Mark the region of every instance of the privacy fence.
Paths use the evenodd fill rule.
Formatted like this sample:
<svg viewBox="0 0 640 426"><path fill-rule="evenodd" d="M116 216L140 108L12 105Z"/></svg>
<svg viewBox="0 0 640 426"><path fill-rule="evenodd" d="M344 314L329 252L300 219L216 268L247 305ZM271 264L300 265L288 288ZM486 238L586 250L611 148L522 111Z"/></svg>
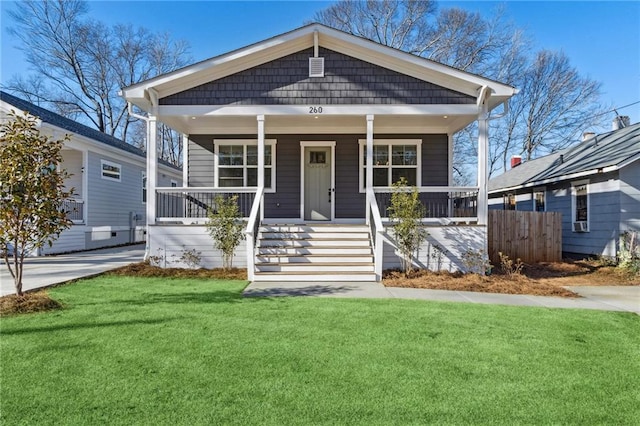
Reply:
<svg viewBox="0 0 640 426"><path fill-rule="evenodd" d="M513 260L519 258L526 263L562 261L562 231L561 212L537 212L489 210L488 241L489 256L493 265L500 265L499 252L507 255Z"/></svg>

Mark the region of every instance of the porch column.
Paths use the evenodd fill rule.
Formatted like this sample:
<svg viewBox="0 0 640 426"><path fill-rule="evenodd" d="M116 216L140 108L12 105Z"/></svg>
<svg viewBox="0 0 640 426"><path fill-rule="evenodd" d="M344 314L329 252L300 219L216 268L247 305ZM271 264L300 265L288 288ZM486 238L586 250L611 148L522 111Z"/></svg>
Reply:
<svg viewBox="0 0 640 426"><path fill-rule="evenodd" d="M264 123L265 115L257 115L258 129L258 135L257 157L258 155L257 164L258 168L257 185L260 189L264 187L264 160L265 144Z"/></svg>
<svg viewBox="0 0 640 426"><path fill-rule="evenodd" d="M183 176L182 180L183 180L182 187L188 187L189 166L188 155L189 140L187 134L183 134L182 137L183 150L182 151L182 160Z"/></svg>
<svg viewBox="0 0 640 426"><path fill-rule="evenodd" d="M369 192L368 190L373 187L373 127L374 115L367 115L366 118L367 122L366 129L367 132L366 137L366 168L365 177L366 203L366 223L369 224L370 216L370 209L369 207L371 202Z"/></svg>
<svg viewBox="0 0 640 426"><path fill-rule="evenodd" d="M480 106L478 121L478 181L477 216L479 225L487 225L488 221L488 177L487 173L488 163L488 106L486 101L483 101Z"/></svg>
<svg viewBox="0 0 640 426"><path fill-rule="evenodd" d="M157 141L157 122L156 116L149 115L147 122L147 191L146 216L147 226L156 224L156 195L158 164ZM147 228L147 241L149 238L149 231Z"/></svg>

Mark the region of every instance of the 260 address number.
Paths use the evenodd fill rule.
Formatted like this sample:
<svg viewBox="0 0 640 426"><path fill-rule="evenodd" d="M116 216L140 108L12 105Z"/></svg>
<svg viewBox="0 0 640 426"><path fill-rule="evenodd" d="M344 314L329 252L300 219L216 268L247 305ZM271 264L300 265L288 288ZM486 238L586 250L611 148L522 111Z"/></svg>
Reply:
<svg viewBox="0 0 640 426"><path fill-rule="evenodd" d="M322 114L323 112L323 108L320 106L309 106L309 114Z"/></svg>

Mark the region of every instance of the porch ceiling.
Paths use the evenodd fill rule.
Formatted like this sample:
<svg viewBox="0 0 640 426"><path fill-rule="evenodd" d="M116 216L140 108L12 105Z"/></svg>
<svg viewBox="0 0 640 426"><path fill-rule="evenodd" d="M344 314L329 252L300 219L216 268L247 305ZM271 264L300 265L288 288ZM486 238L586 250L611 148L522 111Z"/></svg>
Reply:
<svg viewBox="0 0 640 426"><path fill-rule="evenodd" d="M265 115L265 134L288 134L292 133L311 134L366 133L366 115L322 115ZM387 115L374 115L374 133L442 133L453 134L477 119L477 115L438 115ZM250 134L257 133L257 121L256 116L212 116L164 115L157 118L182 134Z"/></svg>

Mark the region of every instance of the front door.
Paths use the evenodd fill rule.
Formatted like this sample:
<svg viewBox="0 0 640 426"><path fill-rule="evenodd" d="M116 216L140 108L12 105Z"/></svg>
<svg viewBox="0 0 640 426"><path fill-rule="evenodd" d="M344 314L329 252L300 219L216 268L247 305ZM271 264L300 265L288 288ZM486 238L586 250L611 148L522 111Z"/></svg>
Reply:
<svg viewBox="0 0 640 426"><path fill-rule="evenodd" d="M333 171L332 146L303 146L303 176L304 180L303 191L303 220L332 220L332 203L333 199L332 174Z"/></svg>

